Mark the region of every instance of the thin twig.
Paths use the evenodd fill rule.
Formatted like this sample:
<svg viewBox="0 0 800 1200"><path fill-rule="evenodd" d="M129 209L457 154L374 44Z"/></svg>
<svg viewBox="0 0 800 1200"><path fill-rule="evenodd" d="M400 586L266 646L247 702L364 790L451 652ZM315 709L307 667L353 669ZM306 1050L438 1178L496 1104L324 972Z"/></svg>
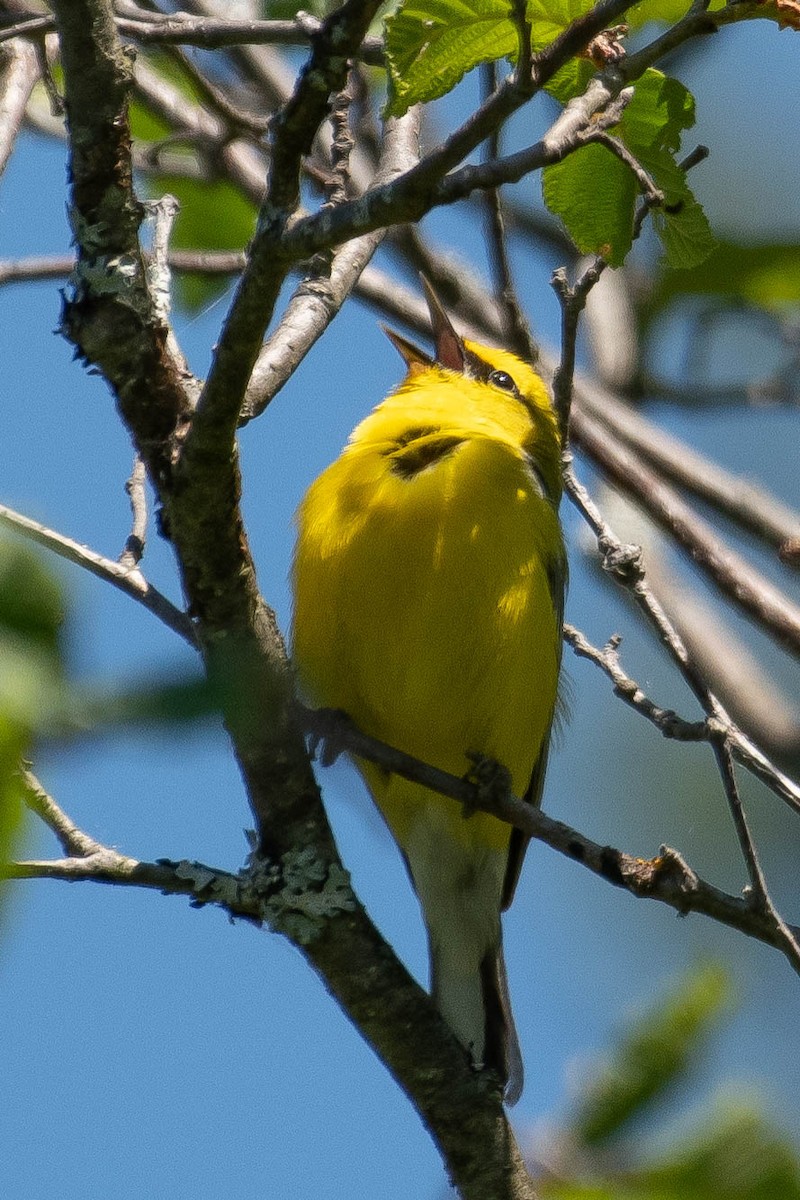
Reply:
<svg viewBox="0 0 800 1200"><path fill-rule="evenodd" d="M350 173L350 158L355 145L350 121L353 101L353 91L352 72L349 72L345 86L334 98L331 104L329 120L333 131L332 150L332 168L327 188L326 205L334 206L345 201L348 196Z"/></svg>
<svg viewBox="0 0 800 1200"><path fill-rule="evenodd" d="M4 505L0 505L0 524L3 524L110 584L138 602L193 647L197 649L197 638L190 618L147 581L138 569L126 569L121 563L103 556L85 546L34 521Z"/></svg>
<svg viewBox="0 0 800 1200"><path fill-rule="evenodd" d="M771 898L745 813L738 787L727 737L723 733L713 741L714 752L742 854L747 865L751 888L750 901L773 922L778 935L783 941L783 951L800 974L800 942L776 908Z"/></svg>
<svg viewBox="0 0 800 1200"><path fill-rule="evenodd" d="M32 256L15 259L0 259L0 286L12 283L62 279L69 276L75 265L75 257L69 253L64 255ZM183 273L199 273L213 275L236 275L242 271L246 263L245 251L180 250L174 249L169 252L167 262L172 271Z"/></svg>
<svg viewBox="0 0 800 1200"><path fill-rule="evenodd" d="M120 566L129 571L136 567L143 557L146 539L147 521L146 488L146 469L143 461L138 454L134 460L132 474L124 486L130 500L132 517L132 529L126 540L124 549L119 559Z"/></svg>
<svg viewBox="0 0 800 1200"><path fill-rule="evenodd" d="M54 16L34 16L23 19L0 29L0 43L19 38L31 38L37 35L43 35L54 31L56 27Z"/></svg>
<svg viewBox="0 0 800 1200"><path fill-rule="evenodd" d="M102 849L102 845L75 824L60 807L29 768L23 767L20 771L20 776L23 786L23 798L28 808L37 814L56 836L63 850L71 856L84 859Z"/></svg>
<svg viewBox="0 0 800 1200"><path fill-rule="evenodd" d="M579 322L589 295L608 265L607 259L597 254L586 267L573 287L569 286L566 271L563 267L555 270L551 283L559 298L562 319L561 334L561 357L553 376L552 386L554 403L563 438L567 440L573 397L576 347ZM601 132L596 140L619 156L637 176L643 195L634 216L632 240L638 240L646 218L651 209L664 204L664 196L620 140ZM686 172L704 160L708 154L707 147L700 145L678 165Z"/></svg>
<svg viewBox="0 0 800 1200"><path fill-rule="evenodd" d="M63 119L65 112L65 104L50 67L45 37L36 38L35 44L41 79L49 103L51 117Z"/></svg>
<svg viewBox="0 0 800 1200"><path fill-rule="evenodd" d="M511 16L517 30L518 38L518 51L515 71L521 79L526 81L531 78L532 70L532 57L531 26L527 13L527 8L525 0L511 0Z"/></svg>
<svg viewBox="0 0 800 1200"><path fill-rule="evenodd" d="M616 156L631 172L635 177L644 198L650 207L662 206L665 200L664 193L659 189L650 175L642 166L621 139L607 133L602 133L596 140L598 144L603 146Z"/></svg>
<svg viewBox="0 0 800 1200"><path fill-rule="evenodd" d="M594 646L581 631L566 622L563 631L564 639L577 655L593 662L607 675L614 685L614 693L633 709L645 717L667 738L682 741L711 741L713 736L707 721L689 721L679 716L672 710L662 708L647 697L636 682L622 670L618 653L621 637L615 634L602 649Z"/></svg>
<svg viewBox="0 0 800 1200"><path fill-rule="evenodd" d="M504 316L504 341L507 346L533 364L539 353L519 304L514 286L509 256L502 203L499 189L493 188L481 193L480 199L486 215L487 246L494 282L494 290ZM496 63L482 64L481 73L484 84L484 101L496 90L498 81ZM490 161L500 157L500 129L493 131L486 144L485 160ZM515 15L527 30L528 58L527 68L520 62L517 67L521 74L530 71L530 28L524 20L524 13ZM522 27L519 34L523 40Z"/></svg>
<svg viewBox="0 0 800 1200"><path fill-rule="evenodd" d="M570 454L566 451L564 466L564 485L566 493L583 514L595 533L603 560L603 565L629 592L645 614L708 715L717 723L720 734L712 743L728 801L751 880L758 898L760 908L772 923L776 940L796 971L800 972L800 949L795 938L787 933L786 923L774 905L764 882L735 785L727 739L733 744L735 727L717 698L710 690L687 650L678 632L650 590L645 578L639 548L620 543L575 475Z"/></svg>
<svg viewBox="0 0 800 1200"><path fill-rule="evenodd" d="M631 497L688 552L695 563L717 587L723 596L752 618L782 646L796 656L800 656L800 608L742 556L722 542L711 526L691 509L672 488L625 446L609 438L595 419L584 412L575 411L571 427L574 441L587 451L606 477Z"/></svg>
<svg viewBox="0 0 800 1200"><path fill-rule="evenodd" d="M147 273L149 286L156 314L163 323L168 324L171 309L171 282L169 270L169 244L172 228L180 208L178 200L169 193L149 203L148 207L154 219L152 258Z"/></svg>

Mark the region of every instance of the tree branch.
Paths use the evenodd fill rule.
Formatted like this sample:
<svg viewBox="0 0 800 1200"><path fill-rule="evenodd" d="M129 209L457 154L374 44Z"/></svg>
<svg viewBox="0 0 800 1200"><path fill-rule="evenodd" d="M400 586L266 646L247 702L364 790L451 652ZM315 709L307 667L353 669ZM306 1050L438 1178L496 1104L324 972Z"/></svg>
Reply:
<svg viewBox="0 0 800 1200"><path fill-rule="evenodd" d="M256 234L251 245L248 267L242 277L220 338L215 357L202 395L185 453L203 455L209 443L233 440L247 386L281 286L293 259L284 252L288 225L298 206L302 159L309 152L318 127L327 114L330 95L345 86L349 57L354 54L379 6L379 0L348 0L326 20L314 40L311 57L300 76L294 94L275 118L266 198L260 213Z"/></svg>
<svg viewBox="0 0 800 1200"><path fill-rule="evenodd" d="M0 174L4 171L14 147L25 116L26 107L34 86L41 74L35 47L26 41L20 41L0 54Z"/></svg>
<svg viewBox="0 0 800 1200"><path fill-rule="evenodd" d="M306 849L296 847L279 863L253 855L247 868L237 875L191 861L144 863L101 844L79 830L29 772L23 774L26 802L54 830L73 856L63 859L0 863L0 878L17 879L44 878L141 887L189 897L195 906L219 905L233 917L244 917L285 936L301 949L328 988L411 1097L429 1131L449 1162L454 1182L466 1200L535 1200L533 1187L505 1116L499 1087L491 1072L475 1072L466 1054L428 996L401 965L369 921L351 889L346 871L320 879L321 863Z"/></svg>
<svg viewBox="0 0 800 1200"><path fill-rule="evenodd" d="M800 610L776 587L741 556L721 542L709 525L686 505L675 491L625 447L607 437L592 417L580 410L573 414L571 429L575 442L589 453L604 475L626 494L630 496L689 553L692 559L716 585L722 594L752 618L780 644L796 656L800 655Z"/></svg>
<svg viewBox="0 0 800 1200"><path fill-rule="evenodd" d="M132 473L125 486L131 504L132 524L131 532L126 539L125 545L119 560L120 565L128 571L136 567L143 556L145 547L147 527L147 510L145 489L146 483L146 473L143 461L137 456L134 462Z"/></svg>
<svg viewBox="0 0 800 1200"><path fill-rule="evenodd" d="M262 347L252 374L240 420L243 424L262 413L336 315L385 235L384 229L362 237L353 239L336 252L327 275L302 282L275 331ZM418 159L419 111L414 108L401 119L387 119L383 151L375 180L376 185L388 182Z"/></svg>
<svg viewBox="0 0 800 1200"><path fill-rule="evenodd" d="M70 218L78 249L78 262L63 314L63 330L89 362L99 365L114 388L122 413L137 439L137 447L156 481L165 480L172 471L175 438L182 432L191 412L191 397L186 388L183 367L168 353L167 329L158 316L150 296L138 238L141 210L133 192L126 104L130 80L129 68L116 36L109 5L103 0L55 0L53 6L60 35L70 147L71 194Z"/></svg>
<svg viewBox="0 0 800 1200"><path fill-rule="evenodd" d="M4 505L0 505L0 523L105 581L135 600L196 649L197 641L195 630L190 618L147 581L139 570L104 556L79 543L40 524Z"/></svg>
<svg viewBox="0 0 800 1200"><path fill-rule="evenodd" d="M684 915L697 912L782 951L800 974L796 943L800 928L784 924L750 894L736 898L700 878L677 852L663 846L655 858L645 859L593 841L577 830L509 794L490 795L470 781L436 769L358 731L343 715L326 710L304 710L304 721L317 737L334 740L336 746L428 787L462 805L467 813L487 811L583 866L602 879L640 899L654 899ZM141 863L95 841L74 826L31 774L26 773L27 802L54 830L67 829L66 836L74 840L73 857L60 860L42 860L0 864L0 878L46 878L136 886L189 897L198 905L216 904L232 915L267 922L274 931L297 935L291 917L303 912L304 901L299 894L285 912L286 899L275 900L280 873L270 873L269 864L256 857L248 869L235 875L214 867L188 861ZM373 1025L387 979L382 975L374 980L380 991L362 995L363 1004L371 994ZM345 876L336 885L342 891L335 903L358 904L346 898ZM416 988L423 1005L427 998Z"/></svg>

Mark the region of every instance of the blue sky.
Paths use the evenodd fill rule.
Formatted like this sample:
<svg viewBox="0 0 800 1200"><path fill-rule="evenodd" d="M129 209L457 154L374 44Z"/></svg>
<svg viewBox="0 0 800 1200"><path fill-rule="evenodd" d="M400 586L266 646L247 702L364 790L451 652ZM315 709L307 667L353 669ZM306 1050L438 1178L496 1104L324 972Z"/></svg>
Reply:
<svg viewBox="0 0 800 1200"><path fill-rule="evenodd" d="M295 951L283 939L174 898L123 889L35 882L15 887L0 948L0 1026L3 1030L0 1187L9 1200L212 1195L330 1197L379 1194L390 1200L436 1194L444 1179L434 1148L405 1100ZM527 1088L513 1116L520 1130L565 1111L569 1090L627 1012L643 1004L686 966L713 955L729 965L740 1003L674 1111L681 1114L713 1093L737 1098L757 1090L780 1124L800 1141L800 1059L795 1053L799 983L778 954L695 917L683 920L655 904L634 902L543 847L533 845L505 931L511 988L527 1069ZM130 519L123 488L132 454L104 383L82 371L55 330L59 305L57 286L43 284L2 290L4 433L0 445L0 500L114 557L121 551ZM593 668L568 658L573 715L556 749L546 792L547 810L597 838L646 855L668 842L717 883L734 890L745 880L709 755L700 747L668 745L618 703ZM96 837L140 858L188 857L236 870L244 856L249 813L224 733L210 720L190 730L116 734L43 749L34 764L44 783L73 817ZM338 451L355 422L400 378L400 362L368 310L352 303L264 417L242 433L246 517L265 595L287 628L292 511L309 481ZM729 229L767 213L776 230L798 229L798 144L785 141L785 114L796 109L796 41L771 29L750 26L727 32L704 64L692 59L680 77L697 91L700 120L696 138L713 146L714 158L694 182L713 219ZM161 671L194 669L191 652L133 603L67 565L57 565L71 604L67 635L71 667L84 681L143 680ZM321 779L342 855L370 912L411 969L424 980L427 959L417 907L394 849L349 768L339 763ZM670 427L799 506L796 413L775 410L679 415L662 408L658 414ZM28 136L0 185L0 257L66 249L63 150ZM565 512L572 561L568 616L598 642L621 630L625 665L656 698L692 713L686 692L615 592L598 585L582 556L576 520ZM757 783L744 790L776 896L796 918L797 823ZM204 372L225 302L196 318L178 317L180 338L196 371ZM558 318L545 262L534 264L527 285L537 327L552 345ZM152 532L143 566L154 582L178 599L168 547ZM32 829L30 853L51 853L55 847ZM759 105L742 103L743 74ZM776 671L796 687L796 678L773 656Z"/></svg>

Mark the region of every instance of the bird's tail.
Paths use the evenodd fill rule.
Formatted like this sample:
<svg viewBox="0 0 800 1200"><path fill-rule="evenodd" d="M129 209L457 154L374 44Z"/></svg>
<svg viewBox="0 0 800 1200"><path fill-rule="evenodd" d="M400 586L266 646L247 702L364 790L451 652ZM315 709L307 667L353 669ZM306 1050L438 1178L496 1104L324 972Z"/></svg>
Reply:
<svg viewBox="0 0 800 1200"><path fill-rule="evenodd" d="M402 848L426 924L430 955L432 996L443 1017L478 1067L494 1069L504 1085L506 1103L513 1104L520 1096L523 1079L522 1061L509 1002L501 934L501 911L508 860L508 833L493 816L477 813L465 821L460 811L418 786L393 775L387 780L368 780Z"/></svg>
<svg viewBox="0 0 800 1200"><path fill-rule="evenodd" d="M432 994L439 1010L456 1035L468 1050L476 1066L494 1070L503 1084L506 1104L513 1105L520 1098L523 1084L523 1066L519 1044L510 1005L499 925L496 943L485 950L478 961L471 961L464 944L431 942Z"/></svg>

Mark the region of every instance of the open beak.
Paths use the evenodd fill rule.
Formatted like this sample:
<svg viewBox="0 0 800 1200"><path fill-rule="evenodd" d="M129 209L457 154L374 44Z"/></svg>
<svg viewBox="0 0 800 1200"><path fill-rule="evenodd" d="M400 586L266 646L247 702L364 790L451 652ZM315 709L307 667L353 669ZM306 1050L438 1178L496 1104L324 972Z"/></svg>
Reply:
<svg viewBox="0 0 800 1200"><path fill-rule="evenodd" d="M435 345L435 358L431 357L403 336L383 325L384 331L403 359L410 374L414 374L435 364L447 369L463 373L465 364L466 352L462 341L454 329L444 308L432 286L425 276L420 276L427 302Z"/></svg>

